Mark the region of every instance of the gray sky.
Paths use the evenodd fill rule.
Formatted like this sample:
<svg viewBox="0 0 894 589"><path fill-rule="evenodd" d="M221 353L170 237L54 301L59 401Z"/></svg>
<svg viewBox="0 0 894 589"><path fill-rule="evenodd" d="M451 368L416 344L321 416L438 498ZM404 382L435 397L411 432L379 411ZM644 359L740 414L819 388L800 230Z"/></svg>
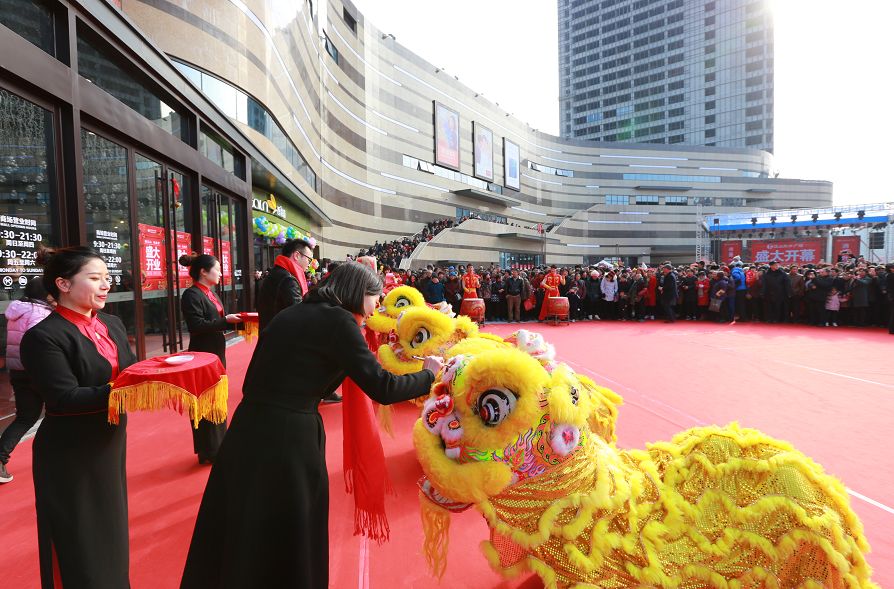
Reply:
<svg viewBox="0 0 894 589"><path fill-rule="evenodd" d="M894 192L884 176L892 169L894 133L892 58L894 54L894 37L889 28L894 19L894 2L886 0L770 0L775 14L776 43L775 112L775 163L782 177L833 180L835 204L894 201ZM552 134L558 133L557 9L555 0L415 0L406 3L389 0L353 0L369 21L384 32L394 34L400 44L446 71L532 127Z"/></svg>

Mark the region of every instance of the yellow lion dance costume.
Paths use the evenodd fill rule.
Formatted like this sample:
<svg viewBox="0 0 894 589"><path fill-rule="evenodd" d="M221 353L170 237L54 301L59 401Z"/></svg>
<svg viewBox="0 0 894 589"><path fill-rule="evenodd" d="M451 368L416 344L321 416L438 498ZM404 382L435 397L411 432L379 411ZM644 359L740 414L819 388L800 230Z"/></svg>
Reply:
<svg viewBox="0 0 894 589"><path fill-rule="evenodd" d="M444 574L449 513L473 506L485 517L492 534L481 548L493 567L509 577L533 570L547 587L602 588L876 588L864 555L870 549L842 484L789 444L738 426L693 428L642 450L621 451L591 426L593 411L604 404L604 394L584 382L564 365L550 366L519 349L496 349L454 356L445 367L414 428L414 444L425 475L420 482L426 555L435 574Z"/></svg>

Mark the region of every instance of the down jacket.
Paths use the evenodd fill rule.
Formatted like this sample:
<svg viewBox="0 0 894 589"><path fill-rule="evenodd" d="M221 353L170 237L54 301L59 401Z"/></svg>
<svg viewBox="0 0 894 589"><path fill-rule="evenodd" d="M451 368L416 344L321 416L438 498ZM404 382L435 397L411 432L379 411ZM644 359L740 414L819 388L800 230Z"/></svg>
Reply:
<svg viewBox="0 0 894 589"><path fill-rule="evenodd" d="M7 350L6 355L7 365L10 370L24 370L20 357L20 345L22 338L26 332L48 316L54 310L47 304L26 299L11 302L4 314L7 320Z"/></svg>

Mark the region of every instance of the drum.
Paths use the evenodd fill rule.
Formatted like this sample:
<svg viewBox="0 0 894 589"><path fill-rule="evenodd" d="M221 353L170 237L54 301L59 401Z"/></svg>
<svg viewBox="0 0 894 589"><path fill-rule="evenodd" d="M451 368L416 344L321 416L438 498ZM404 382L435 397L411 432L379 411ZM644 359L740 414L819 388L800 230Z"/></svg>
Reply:
<svg viewBox="0 0 894 589"><path fill-rule="evenodd" d="M483 324L485 320L485 303L483 299L479 298L469 298L461 300L460 315L464 315L469 317L473 321L480 324Z"/></svg>
<svg viewBox="0 0 894 589"><path fill-rule="evenodd" d="M569 321L569 311L570 307L568 297L548 297L547 302L547 310L546 319L548 320L552 319L554 324L558 324L560 321L567 322Z"/></svg>

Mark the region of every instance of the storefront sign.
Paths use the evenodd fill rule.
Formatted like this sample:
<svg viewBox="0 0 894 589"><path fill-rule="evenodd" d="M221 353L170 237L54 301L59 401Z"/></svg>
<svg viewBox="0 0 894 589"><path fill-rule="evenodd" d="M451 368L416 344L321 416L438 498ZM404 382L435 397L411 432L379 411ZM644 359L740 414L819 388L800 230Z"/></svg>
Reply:
<svg viewBox="0 0 894 589"><path fill-rule="evenodd" d="M36 263L37 246L43 239L43 235L37 231L37 220L7 215L0 215L0 240L4 241L0 252L0 282L3 290L12 290L17 284L20 289L27 283L31 276L39 275L43 273Z"/></svg>
<svg viewBox="0 0 894 589"><path fill-rule="evenodd" d="M734 240L732 241L725 241L721 242L720 257L720 261L724 263L729 263L737 256L741 256L742 252L742 240Z"/></svg>
<svg viewBox="0 0 894 589"><path fill-rule="evenodd" d="M182 255L186 255L190 254L192 250L191 245L191 234L179 231L171 231L171 241L176 243L175 267L177 268L178 282L181 289L187 288L192 285L192 280L189 274L189 268L179 264L179 259Z"/></svg>
<svg viewBox="0 0 894 589"><path fill-rule="evenodd" d="M823 243L821 239L814 239L762 241L750 241L751 260L755 263L764 263L777 262L781 264L814 264L822 260L822 247Z"/></svg>
<svg viewBox="0 0 894 589"><path fill-rule="evenodd" d="M848 252L852 258L856 259L860 253L860 249L861 241L859 236L833 236L832 255L831 262L848 261L842 255L843 252Z"/></svg>
<svg viewBox="0 0 894 589"><path fill-rule="evenodd" d="M271 193L267 199L259 198L259 196L256 192L255 195L252 199L252 208L255 210L273 215L280 218L280 219L287 220L287 213L285 207L277 203L275 196Z"/></svg>
<svg viewBox="0 0 894 589"><path fill-rule="evenodd" d="M96 229L92 247L102 256L106 263L114 285L120 285L122 280L123 270L123 259L121 250L123 245L119 240L118 232Z"/></svg>

